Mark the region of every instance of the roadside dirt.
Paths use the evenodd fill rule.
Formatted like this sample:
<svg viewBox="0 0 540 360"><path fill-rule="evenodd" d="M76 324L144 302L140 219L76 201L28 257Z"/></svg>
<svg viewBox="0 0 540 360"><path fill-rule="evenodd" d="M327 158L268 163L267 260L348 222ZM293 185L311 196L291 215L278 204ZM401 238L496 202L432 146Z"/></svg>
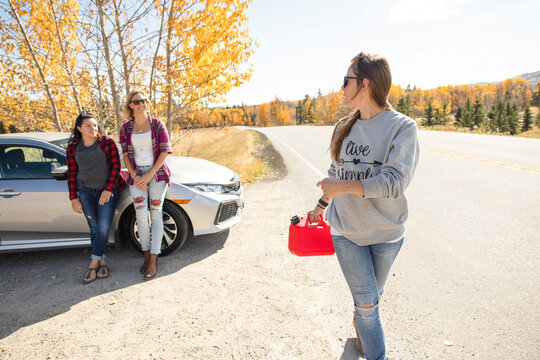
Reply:
<svg viewBox="0 0 540 360"><path fill-rule="evenodd" d="M283 157L280 153L276 151L272 144L264 134L260 132L256 132L259 137L262 146L260 146L258 152L257 156L273 170L261 178L261 182L268 182L280 180L284 178L287 174L287 169L284 163Z"/></svg>
<svg viewBox="0 0 540 360"><path fill-rule="evenodd" d="M88 262L89 249L77 249L0 255L0 359L301 359L358 358L352 338L353 330L350 324L351 312L337 310L333 303L334 294L347 289L333 257L304 259L293 256L287 251L287 235L290 213L274 210L284 208L308 209L312 196L298 196L294 182L286 176L280 155L265 146L262 156L271 160L278 170L261 181L245 186L245 208L242 222L230 230L216 235L199 237L187 242L179 252L160 258L158 277L145 282L137 270L143 258L129 246L120 250L109 248L108 252L111 277L81 286L80 279Z"/></svg>

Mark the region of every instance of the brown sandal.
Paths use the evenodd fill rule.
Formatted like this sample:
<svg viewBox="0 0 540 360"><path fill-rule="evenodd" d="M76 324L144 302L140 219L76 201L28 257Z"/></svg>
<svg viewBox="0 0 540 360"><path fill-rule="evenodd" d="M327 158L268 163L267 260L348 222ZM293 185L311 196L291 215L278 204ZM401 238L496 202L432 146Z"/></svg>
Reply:
<svg viewBox="0 0 540 360"><path fill-rule="evenodd" d="M158 267L157 263L158 261L157 255L152 254L150 258L149 263L145 272L144 278L145 280L153 278L157 273ZM152 258L156 259L155 260L153 263L154 266L152 268Z"/></svg>
<svg viewBox="0 0 540 360"><path fill-rule="evenodd" d="M150 251L148 250L143 252L145 257L144 261L141 267L140 268L140 273L145 273L147 269L150 258Z"/></svg>
<svg viewBox="0 0 540 360"><path fill-rule="evenodd" d="M109 269L107 265L99 265L96 276L97 278L102 279L109 277Z"/></svg>
<svg viewBox="0 0 540 360"><path fill-rule="evenodd" d="M95 267L89 267L86 272L82 280L83 285L84 284L88 284L96 280L97 278L97 268ZM95 272L95 276L92 278L91 276L93 270Z"/></svg>

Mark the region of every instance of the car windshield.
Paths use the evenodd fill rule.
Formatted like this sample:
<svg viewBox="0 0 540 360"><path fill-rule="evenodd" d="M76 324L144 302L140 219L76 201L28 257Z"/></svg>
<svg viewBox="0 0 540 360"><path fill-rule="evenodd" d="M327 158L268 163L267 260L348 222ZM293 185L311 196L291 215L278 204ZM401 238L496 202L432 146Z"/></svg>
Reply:
<svg viewBox="0 0 540 360"><path fill-rule="evenodd" d="M59 146L65 149L67 149L67 145L69 140L69 138L62 138L64 139L60 139L49 141L53 144Z"/></svg>

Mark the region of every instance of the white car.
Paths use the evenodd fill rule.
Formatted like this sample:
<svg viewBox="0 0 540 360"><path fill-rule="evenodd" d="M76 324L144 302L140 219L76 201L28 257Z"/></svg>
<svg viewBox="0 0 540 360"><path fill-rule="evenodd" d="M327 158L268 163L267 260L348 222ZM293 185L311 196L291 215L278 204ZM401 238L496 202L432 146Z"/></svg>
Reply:
<svg viewBox="0 0 540 360"><path fill-rule="evenodd" d="M54 137L46 133L28 133L23 135L0 135L0 252L39 250L90 245L89 230L85 217L72 211L68 193L65 147L69 134ZM229 169L209 161L196 158L169 156L166 161L172 172L171 183L163 206L164 232L161 254L166 255L180 248L188 238L199 235L221 232L241 221L243 205L243 189L238 175ZM126 186L121 193L111 228L109 243L119 246L123 240L127 240L140 250L134 209L129 191Z"/></svg>

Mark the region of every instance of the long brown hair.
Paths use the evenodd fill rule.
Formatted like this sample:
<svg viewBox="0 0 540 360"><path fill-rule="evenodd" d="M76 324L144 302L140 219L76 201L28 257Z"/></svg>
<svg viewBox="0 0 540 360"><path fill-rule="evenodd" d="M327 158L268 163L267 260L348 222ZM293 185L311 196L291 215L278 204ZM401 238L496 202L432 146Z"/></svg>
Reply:
<svg viewBox="0 0 540 360"><path fill-rule="evenodd" d="M390 92L392 83L390 67L387 60L383 57L378 55L368 54L361 52L351 60L351 67L355 75L362 79L356 79L357 85L360 85L364 78L368 78L370 86L368 94L376 104L386 109L393 109L388 101L388 97ZM330 146L331 156L336 162L338 161L343 141L349 134L354 124L361 116L360 110L357 109L350 114L337 122L334 129Z"/></svg>
<svg viewBox="0 0 540 360"><path fill-rule="evenodd" d="M137 94L139 94L145 98L148 99L147 95L145 91L140 89L135 89L131 91L130 91L126 98L122 111L122 116L123 116L125 120L130 120L134 117L134 113L132 109L131 109L129 105L133 97ZM147 114L150 115L150 103L148 100L146 104L147 106Z"/></svg>

